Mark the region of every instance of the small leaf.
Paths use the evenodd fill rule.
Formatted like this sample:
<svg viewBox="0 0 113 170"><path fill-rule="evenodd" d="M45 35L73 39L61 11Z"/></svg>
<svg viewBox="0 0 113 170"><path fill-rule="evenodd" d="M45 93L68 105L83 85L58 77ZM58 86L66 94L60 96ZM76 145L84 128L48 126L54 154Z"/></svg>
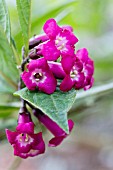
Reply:
<svg viewBox="0 0 113 170"><path fill-rule="evenodd" d="M30 28L31 24L30 22L31 14L30 16L31 10L31 0L16 0L18 13L21 27L24 40L25 45L26 53L28 52L28 47L30 32Z"/></svg>
<svg viewBox="0 0 113 170"><path fill-rule="evenodd" d="M6 34L9 41L10 43L10 22L9 15L5 1L6 0L0 0L0 25L3 29Z"/></svg>
<svg viewBox="0 0 113 170"><path fill-rule="evenodd" d="M53 94L49 95L39 91L38 92L34 91L30 91L26 88L23 89L14 93L14 95L20 96L22 98L27 101L34 106L39 109L54 121L66 132L69 133L67 118L67 113L72 106L75 100L76 94L76 92L73 88L71 91L64 93L66 92L61 92L58 88Z"/></svg>
<svg viewBox="0 0 113 170"><path fill-rule="evenodd" d="M14 54L12 49L3 30L1 28L0 31L0 79L2 79L1 84L2 82L2 86L6 85L4 83L4 81L8 83L9 87L9 88L12 87L13 89L17 89L17 81L19 77L18 70L17 70L14 58ZM10 88L9 92L12 90Z"/></svg>

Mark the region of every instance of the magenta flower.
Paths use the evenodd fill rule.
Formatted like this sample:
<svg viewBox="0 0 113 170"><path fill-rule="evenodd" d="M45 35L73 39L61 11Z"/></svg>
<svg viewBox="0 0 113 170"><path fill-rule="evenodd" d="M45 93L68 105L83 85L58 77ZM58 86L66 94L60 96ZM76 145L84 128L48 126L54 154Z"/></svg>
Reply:
<svg viewBox="0 0 113 170"><path fill-rule="evenodd" d="M25 159L25 158L29 157L33 157L37 155L41 154L45 152L45 144L42 137L42 132L35 134L34 133L34 124L33 122L29 122L29 115L28 115L25 113L24 113L20 115L18 122L18 126L16 127L16 131L14 132L7 129L6 128L6 132L7 138L11 145L13 146L14 150L14 155L18 156Z"/></svg>
<svg viewBox="0 0 113 170"><path fill-rule="evenodd" d="M84 84L84 90L87 90L93 86L94 80L93 76L94 72L94 63L92 59L88 56L88 52L87 49L83 48L79 50L78 50L76 54L76 57L81 60L83 64L83 68L82 72L83 72L85 77Z"/></svg>
<svg viewBox="0 0 113 170"><path fill-rule="evenodd" d="M48 146L53 147L55 147L59 145L68 135L69 134L65 134L67 133L57 125L58 124L53 121L47 116L41 112L40 114L38 110L37 112L35 109L34 113L35 115L44 126L51 132L54 136L49 142ZM68 120L69 132L71 132L73 128L74 124L75 123L71 120Z"/></svg>
<svg viewBox="0 0 113 170"><path fill-rule="evenodd" d="M64 91L68 91L72 89L73 87L77 89L83 88L84 82L85 76L84 78L84 73L82 72L83 68L83 65L81 61L75 57L75 61L73 63L72 69L70 66L70 70L65 68L66 75L62 82L60 86L60 90Z"/></svg>
<svg viewBox="0 0 113 170"><path fill-rule="evenodd" d="M68 55L73 56L74 54L74 46L78 41L77 37L73 34L73 28L72 30L71 26L67 26L59 27L54 19L49 19L49 21L48 19L44 25L43 29L45 33L46 33L50 40L49 40L43 44L42 53L46 60L52 61L57 60L60 56L61 54L61 56Z"/></svg>
<svg viewBox="0 0 113 170"><path fill-rule="evenodd" d="M55 79L53 74L48 65L46 60L44 58L40 58L40 59L29 61L31 62L27 65L28 71L29 72L25 71L23 72L21 76L22 79L25 84L29 90L35 90L37 88L42 91L48 94L50 94L54 92L56 88L57 83L56 79Z"/></svg>
<svg viewBox="0 0 113 170"><path fill-rule="evenodd" d="M73 60L69 58L71 57L70 56L66 56L66 60L64 60L64 62L62 58L63 67L64 71L65 71L66 75L62 82L60 86L60 89L63 91L68 91L72 89L74 87L75 89L79 89L84 88L84 90L86 90L92 87L94 80L93 76L92 78L94 71L94 64L93 62L88 55L88 53L87 49L83 48L83 49L78 50Z"/></svg>

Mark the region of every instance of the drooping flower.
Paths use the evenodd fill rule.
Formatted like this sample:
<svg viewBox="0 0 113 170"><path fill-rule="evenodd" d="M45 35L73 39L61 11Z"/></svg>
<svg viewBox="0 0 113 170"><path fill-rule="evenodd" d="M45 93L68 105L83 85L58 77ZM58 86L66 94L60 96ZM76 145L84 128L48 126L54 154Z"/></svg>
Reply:
<svg viewBox="0 0 113 170"><path fill-rule="evenodd" d="M92 61L88 55L88 53L87 49L83 48L83 49L78 50L75 56L72 61L68 55L67 57L67 61L62 59L63 64L63 68L66 74L66 75L62 82L60 86L60 89L63 91L68 91L72 89L74 87L75 89L79 89L84 88L84 90L86 90L92 87L94 80L93 76L94 70L94 66L93 59ZM67 64L70 63L69 65Z"/></svg>
<svg viewBox="0 0 113 170"><path fill-rule="evenodd" d="M58 126L57 123L56 123L52 120L46 115L41 112L41 111L36 110L35 109L34 114L45 127L51 132L54 136L49 142L48 146L53 147L55 147L59 145L68 135L65 131ZM69 132L70 134L72 130L74 125L74 123L71 119L69 120L68 121Z"/></svg>
<svg viewBox="0 0 113 170"><path fill-rule="evenodd" d="M56 79L55 79L53 74L48 65L46 60L44 58L40 58L40 59L29 61L31 62L27 65L28 71L24 71L21 76L22 79L25 84L29 90L35 90L37 88L42 91L48 94L50 94L54 92L56 88L57 83Z"/></svg>
<svg viewBox="0 0 113 170"><path fill-rule="evenodd" d="M73 56L74 54L74 46L78 41L77 37L73 34L73 30L71 26L67 26L59 27L54 19L49 19L49 21L48 19L44 25L43 29L45 33L46 33L49 38L49 39L46 43L45 41L43 45L42 52L43 56L47 59L46 60L52 61L56 60L61 56L59 55L63 56L68 55Z"/></svg>
<svg viewBox="0 0 113 170"><path fill-rule="evenodd" d="M34 133L34 124L29 117L30 116L26 113L22 113L19 115L18 124L16 128L16 131L11 131L7 129L6 128L6 132L7 138L11 145L13 146L14 150L14 155L25 159L25 158L29 157L33 157L37 155L41 154L45 152L45 144L42 137L42 132L35 134Z"/></svg>

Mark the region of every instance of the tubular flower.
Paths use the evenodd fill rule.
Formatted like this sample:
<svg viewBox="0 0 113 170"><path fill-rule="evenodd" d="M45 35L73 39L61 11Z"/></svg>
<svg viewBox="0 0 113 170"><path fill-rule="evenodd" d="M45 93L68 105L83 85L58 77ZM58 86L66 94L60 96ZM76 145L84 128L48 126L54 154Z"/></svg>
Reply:
<svg viewBox="0 0 113 170"><path fill-rule="evenodd" d="M46 34L42 34L40 35L36 35L32 37L29 41L29 48L33 48L35 46L40 43L42 43L50 39L49 38Z"/></svg>
<svg viewBox="0 0 113 170"><path fill-rule="evenodd" d="M55 79L53 74L48 65L46 60L44 58L40 58L40 59L29 61L31 62L27 65L28 71L29 72L25 71L23 72L21 76L22 79L25 84L29 90L35 90L37 88L42 91L48 94L50 94L54 92L56 88L57 83L56 79Z"/></svg>
<svg viewBox="0 0 113 170"><path fill-rule="evenodd" d="M38 113L40 112L35 110L34 113L35 115L44 126L51 132L54 136L49 142L48 146L53 147L55 147L59 145L68 135L65 131L58 126L57 123L56 123L49 118L49 117L42 113ZM74 123L72 120L68 120L69 134L72 130L74 125Z"/></svg>
<svg viewBox="0 0 113 170"><path fill-rule="evenodd" d="M94 80L93 76L92 78L94 71L94 64L93 62L88 55L88 53L87 49L83 48L83 49L78 50L72 62L72 59L71 61L69 56L67 56L67 60L68 62L62 60L64 66L63 68L66 74L66 75L62 82L60 86L60 89L63 91L68 91L72 89L74 87L75 89L79 89L84 88L84 90L86 90L92 87ZM70 63L69 65L67 64Z"/></svg>
<svg viewBox="0 0 113 170"><path fill-rule="evenodd" d="M66 74L63 69L61 63L56 62L52 61L48 61L48 66L49 64L50 69L54 75L56 77L54 78L63 79L64 78Z"/></svg>
<svg viewBox="0 0 113 170"><path fill-rule="evenodd" d="M73 28L72 30L71 26L67 26L59 27L54 19L49 19L49 21L48 19L44 25L43 29L45 33L46 33L49 38L49 40L43 44L42 53L46 60L52 61L56 60L61 56L59 55L63 56L68 55L73 56L74 52L74 46L78 41L77 37L73 34Z"/></svg>
<svg viewBox="0 0 113 170"><path fill-rule="evenodd" d="M35 134L34 133L34 123L28 121L30 120L28 114L24 113L20 114L17 127L15 132L9 131L11 130L6 129L6 132L7 138L11 145L13 146L14 150L14 155L18 156L25 159L25 158L29 157L33 157L37 155L41 154L45 152L45 144L42 137L42 132Z"/></svg>

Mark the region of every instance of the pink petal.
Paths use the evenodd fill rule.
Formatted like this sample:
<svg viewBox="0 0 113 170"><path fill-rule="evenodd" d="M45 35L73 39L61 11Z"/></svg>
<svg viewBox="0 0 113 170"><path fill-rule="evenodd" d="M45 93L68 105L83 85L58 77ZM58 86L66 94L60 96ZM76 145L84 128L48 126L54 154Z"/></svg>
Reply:
<svg viewBox="0 0 113 170"><path fill-rule="evenodd" d="M60 51L58 50L57 49L55 45L54 41L48 41L47 43L43 45L42 53L46 60L53 61L57 60L60 56Z"/></svg>
<svg viewBox="0 0 113 170"><path fill-rule="evenodd" d="M93 86L94 82L94 78L92 77L89 83L89 84L84 87L84 90L88 90L89 89Z"/></svg>
<svg viewBox="0 0 113 170"><path fill-rule="evenodd" d="M74 56L74 49L75 51L74 47L67 44L66 44L64 48L61 50L60 51L62 56L67 55L72 56L70 57Z"/></svg>
<svg viewBox="0 0 113 170"><path fill-rule="evenodd" d="M75 89L80 89L84 87L84 82L85 78L84 73L78 73L75 80L74 79L75 85Z"/></svg>
<svg viewBox="0 0 113 170"><path fill-rule="evenodd" d="M70 75L67 75L62 82L60 86L60 90L65 92L71 90L72 89L74 84L73 83L73 82L70 77Z"/></svg>
<svg viewBox="0 0 113 170"><path fill-rule="evenodd" d="M50 69L56 78L61 79L63 79L65 77L65 73L62 67L61 63L49 61L48 63L50 68Z"/></svg>
<svg viewBox="0 0 113 170"><path fill-rule="evenodd" d="M92 66L88 65L87 64L84 68L85 77L93 75L94 71L94 68Z"/></svg>
<svg viewBox="0 0 113 170"><path fill-rule="evenodd" d="M42 132L39 132L39 133L31 135L31 137L35 138L34 139L34 142L32 144L32 149L37 150L41 151L40 152L40 153L44 153L45 151L45 144L42 137Z"/></svg>
<svg viewBox="0 0 113 170"><path fill-rule="evenodd" d="M56 36L61 29L60 28L57 24L55 20L54 19L50 19L48 20L47 20L43 27L44 32L50 37L48 38L52 38L51 39L56 37Z"/></svg>
<svg viewBox="0 0 113 170"><path fill-rule="evenodd" d="M65 136L59 136L52 138L49 142L48 146L51 147L55 147L61 144L61 143L65 138Z"/></svg>
<svg viewBox="0 0 113 170"><path fill-rule="evenodd" d="M69 74L74 64L74 57L73 56L69 56L65 55L67 56L63 56L61 60L61 63L64 70L67 74Z"/></svg>
<svg viewBox="0 0 113 170"><path fill-rule="evenodd" d="M60 143L61 145L61 142L69 135L65 133L61 133L63 134L60 136L59 135L55 137L50 140L48 146L51 147L55 147L59 145ZM70 119L71 120L68 120L69 132L69 134L72 130L74 126L74 122Z"/></svg>
<svg viewBox="0 0 113 170"><path fill-rule="evenodd" d="M21 77L24 83L27 87L29 90L35 90L36 86L36 83L32 83L32 80L30 79L31 75L31 72L28 72L24 71L21 75Z"/></svg>
<svg viewBox="0 0 113 170"><path fill-rule="evenodd" d="M81 72L83 68L83 64L80 60L76 58L75 62L74 63L74 67L76 71Z"/></svg>
<svg viewBox="0 0 113 170"><path fill-rule="evenodd" d="M8 140L11 144L14 144L17 136L18 134L18 132L13 132L7 129L4 131L6 131L6 135Z"/></svg>
<svg viewBox="0 0 113 170"><path fill-rule="evenodd" d="M14 155L17 156L22 157L20 158L26 159L28 157L27 154L28 153L22 153L17 150L15 146L14 147Z"/></svg>
<svg viewBox="0 0 113 170"><path fill-rule="evenodd" d="M94 61L89 57L87 61L87 65L92 65L90 66L94 67Z"/></svg>
<svg viewBox="0 0 113 170"><path fill-rule="evenodd" d="M21 142L17 141L13 146L14 150L18 151L20 153L28 153L29 152L31 148L31 144L26 143L26 145L21 145Z"/></svg>
<svg viewBox="0 0 113 170"><path fill-rule="evenodd" d="M73 28L69 25L63 25L61 28L64 30L62 31L67 30L71 32L73 32Z"/></svg>
<svg viewBox="0 0 113 170"><path fill-rule="evenodd" d="M31 149L28 153L23 153L16 150L14 150L14 155L18 156L24 159L28 158L29 157L33 157L43 153L44 152L42 152L39 150L35 150Z"/></svg>
<svg viewBox="0 0 113 170"><path fill-rule="evenodd" d="M49 67L47 63L47 62L44 57L42 58L40 58L36 60L31 60L27 67L30 72L31 72L37 69L42 69L40 70L45 71L49 69Z"/></svg>
<svg viewBox="0 0 113 170"><path fill-rule="evenodd" d="M40 81L38 85L39 90L40 90L48 94L52 94L56 89L57 81L54 77L51 71L47 71L45 75L46 77L44 81L42 82Z"/></svg>
<svg viewBox="0 0 113 170"><path fill-rule="evenodd" d="M70 119L68 120L69 132L71 132L74 126L74 122Z"/></svg>
<svg viewBox="0 0 113 170"><path fill-rule="evenodd" d="M66 29L62 32L61 36L64 37L66 37L67 41L68 40L67 44L74 45L78 42L78 38L73 34L74 33L69 30L66 30Z"/></svg>
<svg viewBox="0 0 113 170"><path fill-rule="evenodd" d="M83 49L79 49L76 54L76 57L80 59L83 63L86 63L88 59L88 52L86 48L81 48Z"/></svg>

